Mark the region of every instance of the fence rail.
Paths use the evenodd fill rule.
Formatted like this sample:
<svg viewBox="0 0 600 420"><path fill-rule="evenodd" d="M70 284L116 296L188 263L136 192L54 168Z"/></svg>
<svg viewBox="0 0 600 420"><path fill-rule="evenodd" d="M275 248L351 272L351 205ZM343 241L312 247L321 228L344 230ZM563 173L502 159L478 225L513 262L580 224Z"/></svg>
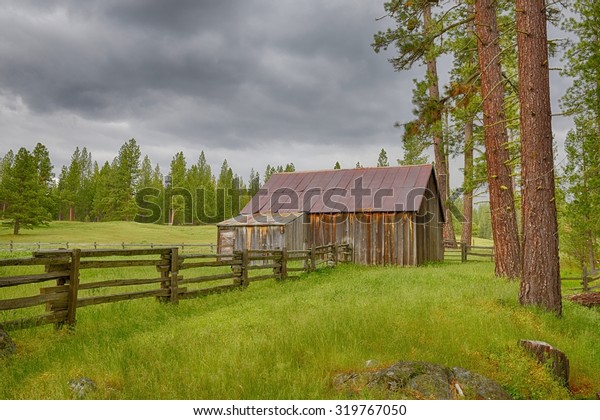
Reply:
<svg viewBox="0 0 600 420"><path fill-rule="evenodd" d="M469 256L481 257L493 261L494 259L494 246L479 246L469 245L464 242L459 242L457 247L450 246L446 243L444 243L444 260L454 260L458 261L459 257L462 263L468 262Z"/></svg>
<svg viewBox="0 0 600 420"><path fill-rule="evenodd" d="M349 244L331 244L326 246L304 250L243 250L232 254L200 253L182 253L180 247L158 247L139 249L95 249L41 250L33 252L31 257L4 259L0 260L0 267L11 268L12 272L25 269L36 273L18 274L0 277L0 290L7 288L23 293L24 286L28 295L23 296L0 299L0 312L45 306L45 313L7 320L0 319L0 326L7 331L54 323L57 329L65 325L75 328L77 309L100 304L155 297L158 301L176 303L182 300L235 289L243 289L253 282L272 279L283 280L298 277L288 273L309 272L324 264L331 266L350 260L352 253ZM104 277L107 269L155 267L157 273L146 277L97 280L96 277ZM91 280L81 281L81 277L94 277L84 274L94 270L96 276ZM31 286L38 283L47 283L36 289ZM202 288L189 288L200 285L207 285ZM48 286L48 281L55 281L54 285Z"/></svg>
<svg viewBox="0 0 600 420"><path fill-rule="evenodd" d="M480 246L468 245L464 242L458 243L458 247L453 247L451 244L444 242L445 261L458 261L459 257L462 263L467 262L470 256L478 257L487 259L494 260L494 247L486 246ZM581 287L569 289L571 291L580 291L587 292L600 289L600 284L591 285L591 284L600 280L600 269L589 272L584 266L582 275L578 277L567 277L561 278L561 281L576 280L581 281Z"/></svg>
<svg viewBox="0 0 600 420"><path fill-rule="evenodd" d="M600 289L600 284L596 284L592 285L591 284L600 280L600 269L593 271L588 271L587 267L583 267L582 275L579 277L571 277L561 278L561 281L574 280L581 280L581 287L568 289L571 291L579 291L588 292Z"/></svg>

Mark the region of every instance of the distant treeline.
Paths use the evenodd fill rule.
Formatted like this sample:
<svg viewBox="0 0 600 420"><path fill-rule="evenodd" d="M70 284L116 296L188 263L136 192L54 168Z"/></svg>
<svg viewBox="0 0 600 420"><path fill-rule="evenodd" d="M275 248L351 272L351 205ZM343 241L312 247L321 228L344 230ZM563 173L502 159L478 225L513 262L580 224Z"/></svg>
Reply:
<svg viewBox="0 0 600 420"><path fill-rule="evenodd" d="M97 163L87 149L77 147L73 153L70 164L61 168L59 173L55 173L47 148L39 142L32 152L22 147L15 154L11 149L0 162L0 218L14 227L15 234L23 227L29 228L51 220L92 221L137 220L178 224L187 223L213 223L235 216L274 172L295 172L293 163L276 166L267 165L263 176L253 169L246 183L224 160L219 173L214 175L203 150L191 165L182 152L177 153L172 160L168 171L165 175L158 164L154 165L146 154L143 158L141 149L134 138L123 144L112 162ZM160 211L160 215L140 214L140 204L145 208L151 207Z"/></svg>

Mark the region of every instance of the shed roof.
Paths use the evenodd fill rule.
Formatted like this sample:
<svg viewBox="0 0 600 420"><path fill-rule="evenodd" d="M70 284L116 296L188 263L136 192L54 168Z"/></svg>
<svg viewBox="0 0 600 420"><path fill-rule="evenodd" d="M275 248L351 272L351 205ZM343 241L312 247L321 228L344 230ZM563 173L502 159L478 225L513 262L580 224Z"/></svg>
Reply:
<svg viewBox="0 0 600 420"><path fill-rule="evenodd" d="M331 170L283 173L273 174L269 180L243 209L241 214L257 214L294 213L299 212L312 213L363 212L418 212L425 196L440 198L432 164L425 165ZM428 191L428 181L433 177L436 191Z"/></svg>
<svg viewBox="0 0 600 420"><path fill-rule="evenodd" d="M282 226L290 223L298 218L303 216L303 213L280 213L278 214L241 214L237 216L221 222L217 224L217 226L224 227L251 226Z"/></svg>

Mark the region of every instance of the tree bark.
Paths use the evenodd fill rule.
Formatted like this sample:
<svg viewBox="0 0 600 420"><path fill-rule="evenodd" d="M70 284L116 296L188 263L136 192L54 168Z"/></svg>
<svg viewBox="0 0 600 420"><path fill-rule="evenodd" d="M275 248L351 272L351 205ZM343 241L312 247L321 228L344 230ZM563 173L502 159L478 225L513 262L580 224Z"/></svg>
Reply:
<svg viewBox="0 0 600 420"><path fill-rule="evenodd" d="M465 124L464 135L465 144L464 149L464 170L463 193L463 216L461 237L461 241L471 246L472 238L472 224L473 202L473 120L471 119Z"/></svg>
<svg viewBox="0 0 600 420"><path fill-rule="evenodd" d="M14 222L13 229L13 233L14 235L18 235L20 230L20 221L17 217Z"/></svg>
<svg viewBox="0 0 600 420"><path fill-rule="evenodd" d="M536 305L560 315L562 310L559 264L557 215L555 201L554 161L553 157L550 96L545 0L516 0L516 18L518 57L522 174L523 250L523 274L519 296L520 303L524 305Z"/></svg>
<svg viewBox="0 0 600 420"><path fill-rule="evenodd" d="M438 182L439 192L443 208L445 218L445 222L443 226L443 240L452 246L456 246L456 238L454 232L452 218L448 201L449 183L447 167L447 158L444 146L441 113L436 116L433 132L433 143L436 175ZM429 96L432 101L438 104L440 99L437 69L437 64L435 59L427 60L427 73L429 88ZM428 33L431 29L432 24L431 9L430 3L427 3L423 11L424 32Z"/></svg>
<svg viewBox="0 0 600 420"><path fill-rule="evenodd" d="M475 19L481 80L481 91L483 99L484 133L492 227L495 250L495 275L514 279L521 276L520 248L512 182L508 164L510 157L507 145L508 141L504 105L504 92L500 54L499 35L497 24L495 0L475 0Z"/></svg>

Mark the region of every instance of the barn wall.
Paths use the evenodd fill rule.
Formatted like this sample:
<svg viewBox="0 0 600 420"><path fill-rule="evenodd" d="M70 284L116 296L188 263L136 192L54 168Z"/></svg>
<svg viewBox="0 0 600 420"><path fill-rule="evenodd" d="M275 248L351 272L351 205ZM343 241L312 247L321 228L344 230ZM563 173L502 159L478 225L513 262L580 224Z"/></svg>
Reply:
<svg viewBox="0 0 600 420"><path fill-rule="evenodd" d="M410 213L337 213L333 214L309 214L310 230L310 243L314 242L316 246L326 245L330 243L343 242L352 244L354 252L354 261L359 264L372 265L417 265L416 240L416 233L414 227L414 214Z"/></svg>
<svg viewBox="0 0 600 420"><path fill-rule="evenodd" d="M220 253L224 243L224 236L223 232L233 232L234 240L234 251L239 251L245 249L281 249L285 247L290 250L301 250L305 248L305 243L307 227L303 222L304 216L297 218L285 225L251 225L229 226L218 226L218 248Z"/></svg>
<svg viewBox="0 0 600 420"><path fill-rule="evenodd" d="M425 196L418 214L416 218L417 222L416 227L417 232L418 252L417 260L419 264L429 261L443 261L443 230L442 215L437 194L438 194L437 187L432 176L427 185L428 190L432 192L434 196Z"/></svg>

